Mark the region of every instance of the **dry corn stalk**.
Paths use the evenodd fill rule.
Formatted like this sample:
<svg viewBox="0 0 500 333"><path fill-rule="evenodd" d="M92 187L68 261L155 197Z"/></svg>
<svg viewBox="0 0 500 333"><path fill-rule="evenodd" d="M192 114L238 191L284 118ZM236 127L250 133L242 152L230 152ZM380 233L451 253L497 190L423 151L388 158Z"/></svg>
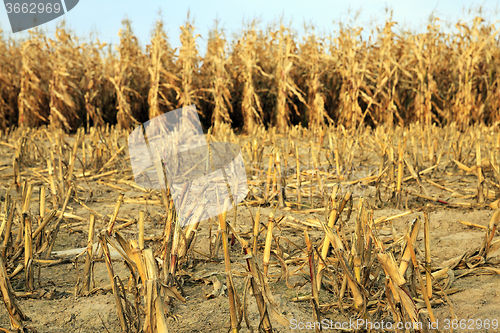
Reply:
<svg viewBox="0 0 500 333"><path fill-rule="evenodd" d="M181 81L180 92L177 97L178 99L178 106L189 106L196 102L196 89L194 85L197 84L197 79L195 74L197 71L200 58L198 52L196 40L200 35L194 35L194 30L195 28L189 18L189 14L186 22L181 28L181 33L180 38L181 46L179 53L177 65L179 69L180 81Z"/></svg>
<svg viewBox="0 0 500 333"><path fill-rule="evenodd" d="M90 214L89 221L89 229L87 246L86 253L84 268L84 280L82 292L89 292L90 286L93 262L93 244L94 232L95 220L94 215Z"/></svg>
<svg viewBox="0 0 500 333"><path fill-rule="evenodd" d="M317 289L320 290L321 288L321 284L323 276L323 270L325 266L323 262L327 257L329 248L331 243L329 237L325 237L321 249L321 257L323 260L318 261L317 275L316 279L317 283ZM339 187L335 186L332 191L329 203L331 207L328 220L328 227L333 228L334 224L339 216L339 212L337 211L336 202L336 198Z"/></svg>
<svg viewBox="0 0 500 333"><path fill-rule="evenodd" d="M406 247L403 253L403 254L399 268L401 275L404 275L408 267L409 263L411 259L410 250L410 249L407 243ZM418 216L416 219L409 223L409 233L412 244L415 242L418 234L420 225L420 220Z"/></svg>
<svg viewBox="0 0 500 333"><path fill-rule="evenodd" d="M340 238L336 232L331 228L324 224L325 223L320 222L322 227L334 248L334 252L340 263L345 273L345 280L352 292L354 299L354 304L356 308L360 308L364 303L364 298L359 288L359 286L348 262L344 255L344 247Z"/></svg>
<svg viewBox="0 0 500 333"><path fill-rule="evenodd" d="M31 219L28 213L23 213L22 215L23 223L25 227L25 233L24 231L25 239L24 248L25 256L24 260L25 278L25 287L26 291L32 291L34 288L33 258L33 249L32 228L32 224Z"/></svg>
<svg viewBox="0 0 500 333"><path fill-rule="evenodd" d="M148 248L143 253L147 280L144 280L146 300L146 319L144 325L144 331L154 333L168 333L164 307L164 302L161 296L157 270L156 266L156 262L153 255L152 249Z"/></svg>
<svg viewBox="0 0 500 333"><path fill-rule="evenodd" d="M265 246L263 255L263 259L264 275L267 276L268 274L269 263L270 257L273 233L273 229L275 220L274 219L274 214L272 211L269 215L267 228L267 232Z"/></svg>
<svg viewBox="0 0 500 333"><path fill-rule="evenodd" d="M174 69L173 58L173 52L168 41L168 38L164 30L162 20L157 20L155 30L149 50L151 60L148 69L150 76L150 87L148 96L149 112L149 119L159 116L174 107L173 101L174 97L174 93L178 93L179 90L176 84L178 79L172 71Z"/></svg>
<svg viewBox="0 0 500 333"><path fill-rule="evenodd" d="M8 311L11 327L15 331L22 330L24 326L22 322L28 319L19 307L16 299L14 291L11 285L6 271L5 266L4 260L0 256L0 289L4 303Z"/></svg>
<svg viewBox="0 0 500 333"><path fill-rule="evenodd" d="M261 104L260 98L256 91L256 83L253 76L258 72L265 75L261 68L257 65L257 52L256 47L257 35L254 24L251 29L247 30L243 38L243 50L240 54L241 62L243 63L242 72L244 86L241 109L245 119L244 124L246 133L252 133L254 130L262 121L263 112Z"/></svg>
<svg viewBox="0 0 500 333"><path fill-rule="evenodd" d="M101 245L103 250L104 258L111 283L112 289L114 295L116 308L121 328L122 332L128 332L129 327L123 307L123 304L121 300L121 295L122 293L116 280L120 278L116 275L114 273L111 261L111 258L108 246L103 234L101 233L99 236Z"/></svg>
<svg viewBox="0 0 500 333"><path fill-rule="evenodd" d="M312 296L311 301L313 309L313 322L320 322L319 303L319 298L317 285L316 278L314 258L314 249L311 241L307 232L308 231L304 231L304 235L308 253L309 273L311 280L311 284ZM317 328L315 324L315 332L322 332L321 326Z"/></svg>
<svg viewBox="0 0 500 333"><path fill-rule="evenodd" d="M282 25L281 24L278 33L278 43L275 58L277 62L276 68L274 74L275 87L277 92L276 113L276 121L275 123L280 133L284 133L290 122L290 106L287 100L292 96L294 96L300 100L303 104L307 104L303 97L302 91L298 88L291 75L291 71L293 67L296 56L293 52L292 47L292 38L289 30Z"/></svg>
<svg viewBox="0 0 500 333"><path fill-rule="evenodd" d="M211 78L210 82L207 82L209 98L213 102L214 106L211 121L214 131L214 135L218 135L221 129L222 123L231 123L229 112L232 112L231 95L230 91L232 84L227 68L230 60L227 56L227 43L222 32L220 32L217 23L211 31L211 35L207 47L207 52L205 56L205 65L201 70L207 78Z"/></svg>
<svg viewBox="0 0 500 333"><path fill-rule="evenodd" d="M226 216L227 208L229 204L229 198L225 198L222 213L218 215L220 229L221 231L223 244L225 267L226 279L227 283L228 297L230 311L230 315L231 331L234 333L238 333L241 319L241 316L239 321L236 306L237 295L234 286L232 278L230 254L229 250L226 220Z"/></svg>
<svg viewBox="0 0 500 333"><path fill-rule="evenodd" d="M490 250L491 243L492 241L498 225L500 221L500 209L496 209L491 219L487 229L482 247L478 255L482 255L485 259L487 257L488 253Z"/></svg>
<svg viewBox="0 0 500 333"><path fill-rule="evenodd" d="M431 272L431 262L430 239L430 233L428 213L424 211L424 237L425 255L425 259L426 281L426 287L427 297L432 300L432 285L430 276Z"/></svg>
<svg viewBox="0 0 500 333"><path fill-rule="evenodd" d="M114 73L109 75L108 79L112 84L114 88L117 100L117 110L116 119L119 125L123 128L129 128L138 124L139 122L137 118L140 112L144 100L143 96L147 96L145 89L146 85L147 71L144 65L144 56L141 51L136 38L131 28L131 22L127 19L122 20L123 28L119 30L120 43L117 49L120 56L119 60L114 62Z"/></svg>
<svg viewBox="0 0 500 333"><path fill-rule="evenodd" d="M396 199L397 205L398 209L401 204L402 200L402 193L401 191L402 187L403 167L404 167L403 162L404 158L405 140L401 146L401 143L398 144L398 151L399 155L398 162L397 185L396 190Z"/></svg>
<svg viewBox="0 0 500 333"><path fill-rule="evenodd" d="M49 82L50 100L49 104L50 110L49 121L52 128L59 128L63 127L66 130L73 130L77 128L82 119L78 113L81 113L81 92L77 85L76 79L80 76L82 62L78 61L78 57L75 57L75 53L80 47L75 44L70 35L64 26L56 30L56 40L48 39L49 42L54 51L52 59L54 68L52 76Z"/></svg>

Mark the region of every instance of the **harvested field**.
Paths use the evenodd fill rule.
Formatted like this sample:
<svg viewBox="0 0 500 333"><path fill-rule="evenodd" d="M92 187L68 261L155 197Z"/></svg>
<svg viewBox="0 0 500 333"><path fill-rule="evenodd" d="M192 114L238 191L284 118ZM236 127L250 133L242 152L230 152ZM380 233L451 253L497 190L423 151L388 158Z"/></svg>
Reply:
<svg viewBox="0 0 500 333"><path fill-rule="evenodd" d="M333 36L320 36L311 26L300 39L292 28L281 23L263 30L253 21L231 40L215 25L207 39L207 50L201 57L194 22L188 18L180 32L180 49L171 48L161 20L157 21L150 43L142 49L126 19L115 50L98 40L82 42L62 24L51 38L34 29L26 41L0 40L0 291L5 307L0 312L1 332L286 332L300 330L330 331L467 332L497 332L500 310L500 240L497 229L500 219L500 54L498 28L478 17L468 22L460 21L445 33L435 17L422 34L396 29L393 20L373 29L369 40L363 40L360 28L342 24ZM192 105L197 108L207 142L231 142L240 146L245 165L249 191L243 203L223 202L230 209L208 220L182 227L169 188L155 190L142 187L133 176L128 138L134 128L167 112ZM204 214L201 204L189 213L193 219Z"/></svg>
<svg viewBox="0 0 500 333"><path fill-rule="evenodd" d="M184 228L177 227L175 210L168 192L143 188L135 184L129 161L126 130L108 126L67 134L62 130L21 128L0 134L1 250L0 285L5 307L0 313L1 331L66 332L236 332L262 331L288 332L301 323L326 320L334 324L364 319L376 323L384 322L423 323L423 333L430 322L439 322L439 331L447 333L446 320L457 319L455 332L493 332L498 324L500 309L500 240L497 227L500 220L500 134L498 127L472 126L462 130L456 126L411 125L407 128L383 126L372 128L319 127L311 131L295 125L282 132L257 126L251 135L237 134L225 124L214 134L206 133L207 140L233 142L242 148L250 191L245 201L221 216Z"/></svg>

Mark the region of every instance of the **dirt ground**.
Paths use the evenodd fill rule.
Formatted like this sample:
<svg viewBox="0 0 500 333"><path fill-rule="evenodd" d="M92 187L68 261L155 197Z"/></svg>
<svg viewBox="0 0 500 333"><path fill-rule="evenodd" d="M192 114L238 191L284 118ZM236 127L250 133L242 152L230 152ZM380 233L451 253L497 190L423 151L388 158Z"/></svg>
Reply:
<svg viewBox="0 0 500 333"><path fill-rule="evenodd" d="M83 256L75 266L74 255L70 255L67 261L54 266L40 265L35 270L36 296L24 297L24 274L19 274L10 280L18 296L20 308L30 318L26 325L38 333L74 332L78 333L121 332L105 262L101 261L95 264L94 277L96 290L91 296L75 297L75 284L82 275ZM396 234L402 237L409 221L422 214L417 210L427 205L430 220L432 263L433 267L440 267L442 263L481 245L485 234L485 229L463 225L459 220L487 226L493 213L487 206L478 210L466 207L456 208L413 196L406 196L402 209L395 209L393 202L374 209L374 218L393 216L411 209L417 212L392 221ZM215 277L225 285L223 253L221 249L216 260L211 260L193 251L190 259L185 261L179 270L187 302L183 304L177 301L168 306L168 332L227 332L229 328L229 308L227 295L206 298L214 290L212 282ZM455 271L455 279L451 287L455 292L449 296L458 320L500 321L500 275L489 272L468 274L460 277L465 271ZM313 321L310 301L294 302L293 297L311 294L307 265L291 276L288 283L300 285L292 289L288 288L284 279L277 280L281 270L277 260L272 256L269 274L271 289L281 314L295 323ZM143 197L144 193L118 180L133 178L128 167L115 176L113 184L121 189L108 186L105 181L78 182L82 189L77 193L85 199L89 207L104 215L112 213L117 196L121 192L129 199ZM447 181L454 194L426 183L429 194L448 202L474 203L469 191L477 179L449 166L450 177ZM140 210L146 210L146 238L151 239L162 234L165 209L155 202L149 205L128 203L124 201L118 216L123 219L137 219ZM65 217L53 251L83 248L87 245L88 222ZM7 167L1 171L0 194L2 201L12 182L12 160L14 149L0 145L0 165ZM237 291L243 301L244 278L239 275L246 265L241 246L236 242L231 247L232 268ZM317 217L324 220L324 212L304 213L293 206L285 209L277 209L275 216L285 216L284 223L292 217L299 221ZM355 318L353 313L339 311L338 307L323 308L321 316L333 322L347 322ZM237 210L236 227L243 234L251 230L252 224L248 208L241 204ZM202 253L209 253L208 221L200 224L194 249ZM277 233L293 242L301 249L306 248L303 233L285 225ZM445 326L446 320L452 319L448 304L436 304L433 309L441 331L448 331ZM256 333L259 323L259 314L254 298L248 295L247 300L248 320ZM77 216L88 218L90 212L71 199L67 212ZM314 244L320 245L325 233L318 228L307 227L309 234ZM126 285L128 275L124 263L117 258L112 264ZM336 303L336 296L323 288L320 292L320 304ZM280 325L271 319L275 332L314 331ZM137 226L133 224L119 231L128 238L137 238ZM9 328L9 316L4 306L0 310L0 327ZM381 239L392 237L391 223L384 223L380 229ZM367 186L362 194L369 203L374 201L375 187ZM346 226L353 229L358 197L354 197L354 210ZM266 222L272 207L262 206L260 220ZM36 215L38 207L38 194L35 189L32 200L32 212ZM500 250L489 255L489 261L498 267ZM469 332L495 332L493 328L487 329L483 327L456 331ZM108 222L99 218L95 230L102 230ZM35 187L44 184L40 178L34 176L31 180ZM417 238L418 247L423 251L423 230ZM406 186L418 193L418 186L413 180ZM295 190L287 187L286 194L294 200ZM287 270L294 273L300 266L290 265ZM251 205L250 210L254 217L257 211L256 205ZM158 246L153 240L147 240L146 246ZM241 332L250 332L243 320ZM262 246L265 240L264 232L259 239ZM322 203L316 202L313 208L322 208ZM428 178L439 184L440 179L433 179L431 174ZM233 220L233 211L229 211L228 219ZM371 165L379 165L374 156ZM11 193L14 198L17 192L12 189ZM66 258L63 254L52 258ZM262 265L261 254L257 262ZM91 188L93 197L88 198ZM153 195L150 200L158 199ZM303 201L308 204L307 196Z"/></svg>

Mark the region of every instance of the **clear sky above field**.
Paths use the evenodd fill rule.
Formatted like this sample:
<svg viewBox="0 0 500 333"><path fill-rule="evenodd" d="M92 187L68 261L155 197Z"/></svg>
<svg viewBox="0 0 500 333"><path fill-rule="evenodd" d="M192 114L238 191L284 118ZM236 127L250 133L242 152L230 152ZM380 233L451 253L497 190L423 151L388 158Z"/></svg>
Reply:
<svg viewBox="0 0 500 333"><path fill-rule="evenodd" d="M225 29L227 38L244 26L243 22L247 22L254 18L260 19L262 28L271 23L279 21L282 16L285 23L292 22L292 27L299 33L303 32L304 22L313 24L318 32L332 33L339 25L333 22L347 22L354 20L357 11L361 11L355 22L368 33L371 22L383 23L387 17L385 9L388 5L393 11L393 19L398 22L399 27L406 27L416 31L424 29L431 13L443 20L456 23L459 18L472 19L474 14L467 14L468 8L476 8L481 5L483 9L483 16L492 21L500 20L500 0L471 1L457 0L438 1L434 0L409 1L405 0L361 0L340 1L336 0L324 1L313 0L289 1L276 0L224 1L219 0L183 1L152 1L80 0L79 4L71 11L62 17L41 26L49 35L53 34L58 23L64 18L69 28L80 37L88 37L91 32L96 32L100 40L109 43L119 43L118 31L122 20L126 15L132 22L132 27L142 46L148 44L152 28L159 15L160 8L171 45L177 48L180 44L178 38L180 27L185 21L189 9L198 33L203 37L198 41L202 53L209 30L217 17L220 21L220 27ZM4 35L8 36L11 31L6 11L3 7L0 11L0 26L4 31ZM26 36L26 33L16 33L16 37Z"/></svg>

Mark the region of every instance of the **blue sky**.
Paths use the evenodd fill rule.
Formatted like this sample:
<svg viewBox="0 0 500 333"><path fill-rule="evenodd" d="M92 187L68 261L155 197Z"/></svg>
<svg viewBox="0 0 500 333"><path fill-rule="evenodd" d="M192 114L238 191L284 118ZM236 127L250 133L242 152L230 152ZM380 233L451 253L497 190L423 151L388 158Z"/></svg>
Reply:
<svg viewBox="0 0 500 333"><path fill-rule="evenodd" d="M159 16L157 11L161 8L165 26L171 45L177 48L180 44L178 37L180 31L179 27L184 24L189 9L198 33L203 37L199 41L202 54L209 29L214 26L214 20L218 18L228 37L243 27L243 22L256 18L260 19L263 27L283 17L286 23L292 21L292 26L301 34L305 22L314 24L316 31L330 33L339 27L333 23L338 21L347 22L353 19L356 11L361 10L361 14L357 17L356 25L364 27L367 32L371 21L383 23L387 17L384 9L388 6L393 9L393 19L401 26L409 27L417 31L425 28L429 16L433 11L439 18L456 23L459 18L472 19L471 15L464 14L464 8L483 6L485 15L492 21L500 20L500 0L466 1L461 0L441 1L432 0L410 1L377 0L365 1L354 0L350 1L340 1L336 0L324 1L308 0L304 1L258 0L242 1L238 0L228 1L152 1L80 0L79 4L71 11L63 16L68 26L77 36L87 38L91 32L96 32L100 40L109 43L119 43L118 33L122 20L126 15L132 22L132 27L142 46L148 44L152 28ZM23 33L10 34L11 30L5 8L0 8L0 28L4 30L4 36L14 35L18 38L27 35ZM49 35L53 35L57 25L63 19L60 18L41 26Z"/></svg>

